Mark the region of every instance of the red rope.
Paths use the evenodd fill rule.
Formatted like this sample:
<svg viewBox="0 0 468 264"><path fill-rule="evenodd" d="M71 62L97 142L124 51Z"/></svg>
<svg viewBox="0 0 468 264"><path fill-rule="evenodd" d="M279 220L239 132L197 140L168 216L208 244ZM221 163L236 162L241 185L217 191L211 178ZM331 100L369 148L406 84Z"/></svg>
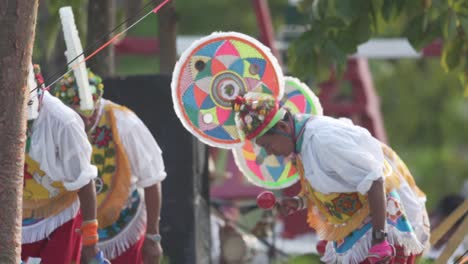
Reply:
<svg viewBox="0 0 468 264"><path fill-rule="evenodd" d="M168 2L171 0L166 0L163 2L155 8L154 8L152 12L155 13L157 13L159 10L160 9Z"/></svg>

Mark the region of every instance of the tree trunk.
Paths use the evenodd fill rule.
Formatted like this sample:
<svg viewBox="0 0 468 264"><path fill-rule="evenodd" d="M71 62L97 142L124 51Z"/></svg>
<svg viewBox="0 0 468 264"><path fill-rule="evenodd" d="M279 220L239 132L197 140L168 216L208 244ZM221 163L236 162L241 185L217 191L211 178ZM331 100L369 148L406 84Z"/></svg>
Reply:
<svg viewBox="0 0 468 264"><path fill-rule="evenodd" d="M0 263L11 264L20 262L22 211L22 192L26 122L25 109L29 93L27 86L27 80L28 70L31 59L38 4L38 0L0 0L0 7L0 139L0 212Z"/></svg>
<svg viewBox="0 0 468 264"><path fill-rule="evenodd" d="M92 1L89 1L88 6L87 43L86 47L92 47L92 52L109 40L113 35L108 36L105 38L101 39L101 37L111 31L115 25L115 11L116 9L115 0L96 0ZM114 46L110 45L87 62L87 67L91 68L91 70L102 77L108 77L113 75L115 69ZM96 40L100 40L99 42L95 44ZM89 50L85 55L89 55Z"/></svg>
<svg viewBox="0 0 468 264"><path fill-rule="evenodd" d="M177 17L175 8L174 3L175 0L167 3L158 13L158 26L159 24L158 36L160 47L160 73L168 74L172 74L176 61L177 57L176 42L176 29ZM162 0L158 0L157 3L162 3Z"/></svg>

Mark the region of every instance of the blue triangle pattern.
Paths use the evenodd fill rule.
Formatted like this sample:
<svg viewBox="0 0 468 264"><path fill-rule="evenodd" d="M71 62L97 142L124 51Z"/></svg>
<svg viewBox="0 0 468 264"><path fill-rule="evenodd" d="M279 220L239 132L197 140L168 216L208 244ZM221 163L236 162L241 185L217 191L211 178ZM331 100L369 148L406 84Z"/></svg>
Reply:
<svg viewBox="0 0 468 264"><path fill-rule="evenodd" d="M220 127L216 127L216 128L209 130L204 131L204 133L210 136L218 139L227 140L231 140L233 139L224 129Z"/></svg>
<svg viewBox="0 0 468 264"><path fill-rule="evenodd" d="M258 66L259 68L259 76L262 77L265 71L266 65L266 61L264 59L256 58L249 58L245 59L251 64L254 64Z"/></svg>
<svg viewBox="0 0 468 264"><path fill-rule="evenodd" d="M214 57L215 54L217 50L217 49L225 42L221 40L209 44L205 46L198 51L197 51L195 55L197 56L201 56Z"/></svg>

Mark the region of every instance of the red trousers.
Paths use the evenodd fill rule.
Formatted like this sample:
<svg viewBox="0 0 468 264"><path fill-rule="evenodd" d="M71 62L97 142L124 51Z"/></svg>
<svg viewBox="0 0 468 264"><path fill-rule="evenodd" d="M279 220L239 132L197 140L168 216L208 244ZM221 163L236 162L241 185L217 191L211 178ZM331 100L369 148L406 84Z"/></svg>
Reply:
<svg viewBox="0 0 468 264"><path fill-rule="evenodd" d="M143 235L138 242L131 246L129 249L119 256L111 261L112 264L143 264L142 249L143 244L145 240L145 236Z"/></svg>
<svg viewBox="0 0 468 264"><path fill-rule="evenodd" d="M82 220L81 214L80 213L74 218L53 231L48 238L29 244L22 244L21 259L26 262L29 257L41 258L41 264L70 264L79 263L81 251L81 236L74 230L80 228Z"/></svg>

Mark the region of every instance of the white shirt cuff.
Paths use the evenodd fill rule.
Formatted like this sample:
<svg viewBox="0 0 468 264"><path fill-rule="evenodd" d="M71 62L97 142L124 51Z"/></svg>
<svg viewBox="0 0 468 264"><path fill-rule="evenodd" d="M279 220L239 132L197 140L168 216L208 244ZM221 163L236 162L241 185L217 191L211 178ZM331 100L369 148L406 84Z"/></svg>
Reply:
<svg viewBox="0 0 468 264"><path fill-rule="evenodd" d="M86 185L92 180L97 177L98 173L97 168L96 166L88 166L86 170L82 171L80 175L76 181L72 182L63 182L64 187L69 191L74 191L79 189Z"/></svg>
<svg viewBox="0 0 468 264"><path fill-rule="evenodd" d="M375 171L374 171L370 173L358 184L357 189L358 192L364 195L368 192L372 185L374 181L375 181L383 177L381 172Z"/></svg>

